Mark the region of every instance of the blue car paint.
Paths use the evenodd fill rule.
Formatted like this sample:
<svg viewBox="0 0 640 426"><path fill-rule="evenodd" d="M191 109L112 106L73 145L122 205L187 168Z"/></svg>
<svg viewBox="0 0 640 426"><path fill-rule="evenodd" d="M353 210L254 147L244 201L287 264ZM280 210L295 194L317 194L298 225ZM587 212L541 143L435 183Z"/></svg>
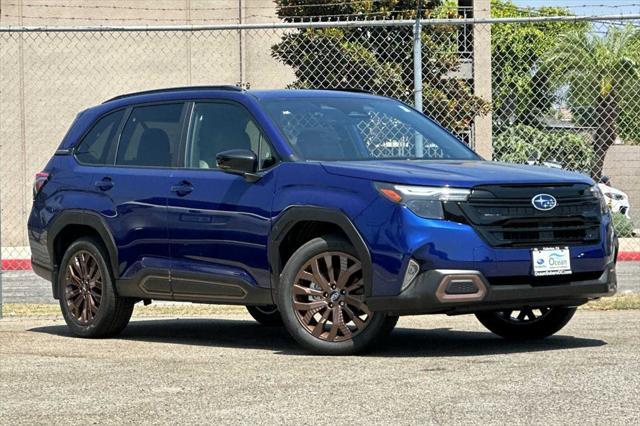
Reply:
<svg viewBox="0 0 640 426"><path fill-rule="evenodd" d="M524 183L543 184L569 182L593 184L592 180L580 174L545 168L478 161L365 161L343 162L290 161L295 155L276 126L261 107L259 99L303 96L370 96L363 94L315 91L250 91L186 90L126 97L94 107L80 113L58 149L73 148L97 118L115 109L142 103L218 99L237 102L249 110L282 161L255 183L247 182L243 177L214 170L170 169L114 166L90 167L78 164L72 155L55 155L44 169L53 176L34 203L28 224L34 263L52 265L47 249L48 229L61 211L82 209L99 213L106 223L118 249L118 278L130 278L144 268L155 268L170 273L190 272L237 276L258 287L269 288L271 268L267 256L268 239L274 222L289 206L316 206L340 210L351 220L372 254L372 296L385 296L399 294L404 270L411 256L420 261L421 269L475 269L489 277L531 275L531 249L490 247L469 225L442 220L422 219L403 206L381 197L371 182L379 181L418 185L470 188L479 184ZM600 271L613 259L610 218L605 215L601 228L601 243L591 246L570 247L572 268L575 272ZM193 183L194 193L180 198L168 188L185 180ZM105 176L112 177L115 191L101 191L93 185Z"/></svg>
<svg viewBox="0 0 640 426"><path fill-rule="evenodd" d="M226 173L219 170L202 170L180 169L172 172L172 184L183 181L189 181L195 189L187 196L180 196L174 193L168 198L168 230L170 239L171 271L178 274L194 271L206 273L213 267L225 266L229 270L239 274L246 270L251 284L269 288L269 266L266 256L268 239L272 221L271 210L276 173L267 173L260 181L249 183L241 176Z"/></svg>

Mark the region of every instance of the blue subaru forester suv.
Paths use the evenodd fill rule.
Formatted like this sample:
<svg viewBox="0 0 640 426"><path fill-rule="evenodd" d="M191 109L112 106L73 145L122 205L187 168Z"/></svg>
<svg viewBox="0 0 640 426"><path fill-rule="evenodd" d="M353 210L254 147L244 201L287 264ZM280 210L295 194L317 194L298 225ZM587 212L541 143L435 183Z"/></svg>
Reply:
<svg viewBox="0 0 640 426"><path fill-rule="evenodd" d="M257 322L270 325L283 324L298 342L316 353L347 354L362 351L393 330L399 315L443 313L451 315L472 313L492 332L510 339L542 338L557 332L570 320L579 304L615 293L617 241L603 196L590 177L554 169L486 162L432 120L400 101L355 91L305 90L250 91L224 86L166 89L123 95L80 113L44 170L35 177L33 207L28 223L33 269L50 281L71 332L82 337L110 336L122 331L129 321L135 303L156 300L245 305Z"/></svg>

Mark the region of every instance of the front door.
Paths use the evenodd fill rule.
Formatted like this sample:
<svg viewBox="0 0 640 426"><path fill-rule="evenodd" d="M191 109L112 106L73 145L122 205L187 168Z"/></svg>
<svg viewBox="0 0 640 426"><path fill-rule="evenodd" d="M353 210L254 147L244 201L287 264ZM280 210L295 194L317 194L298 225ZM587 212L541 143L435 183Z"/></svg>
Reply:
<svg viewBox="0 0 640 426"><path fill-rule="evenodd" d="M185 168L176 170L172 176L172 192L168 200L168 216L171 258L172 289L176 300L196 300L248 304L265 302L264 297L270 298L270 278L267 254L267 242L271 221L270 217L274 186L273 169L276 161L270 146L248 111L239 103L221 102L196 102L192 107L186 146ZM249 182L243 176L226 173L216 168L216 154L233 149L251 149L259 156L259 168L265 170L262 178L255 182Z"/></svg>

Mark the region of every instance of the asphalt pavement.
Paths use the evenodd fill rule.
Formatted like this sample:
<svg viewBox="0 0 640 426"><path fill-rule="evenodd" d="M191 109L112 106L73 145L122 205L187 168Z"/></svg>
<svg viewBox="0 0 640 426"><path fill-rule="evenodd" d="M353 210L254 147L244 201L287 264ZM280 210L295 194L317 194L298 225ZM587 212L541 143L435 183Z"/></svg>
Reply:
<svg viewBox="0 0 640 426"><path fill-rule="evenodd" d="M231 424L512 424L640 424L640 311L579 311L569 325L557 335L542 341L522 343L507 342L488 333L472 316L453 317L439 316L403 317L389 340L368 356L340 357L310 356L301 351L281 328L263 328L242 313L214 318L136 318L118 339L92 340L70 337L62 320L12 318L0 320L0 424L163 424L186 423Z"/></svg>

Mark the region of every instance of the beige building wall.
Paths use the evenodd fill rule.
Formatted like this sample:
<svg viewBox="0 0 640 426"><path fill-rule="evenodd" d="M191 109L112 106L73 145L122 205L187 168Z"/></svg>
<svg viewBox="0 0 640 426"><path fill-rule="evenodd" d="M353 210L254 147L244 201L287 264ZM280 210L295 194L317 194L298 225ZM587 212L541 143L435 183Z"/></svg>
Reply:
<svg viewBox="0 0 640 426"><path fill-rule="evenodd" d="M262 30L244 31L243 56L245 60L246 68L245 76L252 88L262 88L283 87L295 80L295 76L292 69L275 60L271 56L271 47L279 42L284 34L296 30ZM243 22L250 23L271 22L278 21L275 8L267 9L269 5L274 6L273 1L257 0L242 0L246 8Z"/></svg>
<svg viewBox="0 0 640 426"><path fill-rule="evenodd" d="M282 88L293 80L293 72L270 57L270 47L280 39L282 31L266 30L249 31L225 30L224 31L180 32L0 33L0 158L1 242L4 247L27 246L26 223L31 204L31 190L34 174L41 170L52 155L75 116L79 111L122 93L171 86L248 83L255 88ZM217 24L274 21L276 16L273 2L267 0L0 0L0 26L87 26Z"/></svg>

